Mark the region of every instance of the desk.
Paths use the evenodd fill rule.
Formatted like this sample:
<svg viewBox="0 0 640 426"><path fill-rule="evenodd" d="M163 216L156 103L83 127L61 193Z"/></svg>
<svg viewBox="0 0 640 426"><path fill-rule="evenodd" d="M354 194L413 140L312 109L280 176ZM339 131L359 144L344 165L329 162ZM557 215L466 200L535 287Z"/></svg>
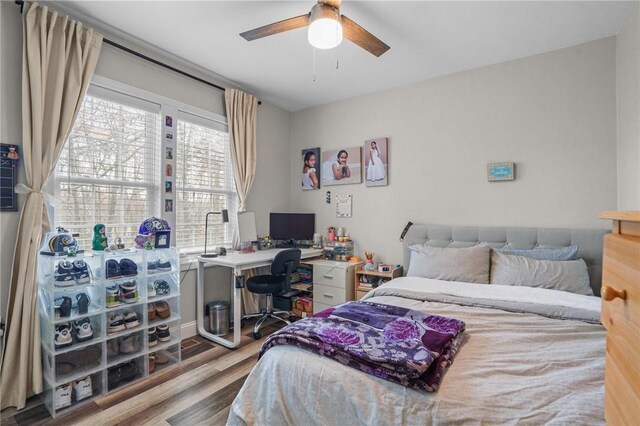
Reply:
<svg viewBox="0 0 640 426"><path fill-rule="evenodd" d="M244 286L244 281L241 274L246 270L270 265L276 254L284 249L270 249L249 253L229 253L225 256L220 256L212 258L199 257L198 262L197 285L196 294L197 314L196 316L198 333L203 337L229 348L234 348L238 346L240 342L241 322L241 290ZM233 313L233 341L215 335L205 330L204 323L204 268L206 264L221 266L231 268L233 272L231 281ZM301 259L305 259L322 256L322 249L302 249Z"/></svg>

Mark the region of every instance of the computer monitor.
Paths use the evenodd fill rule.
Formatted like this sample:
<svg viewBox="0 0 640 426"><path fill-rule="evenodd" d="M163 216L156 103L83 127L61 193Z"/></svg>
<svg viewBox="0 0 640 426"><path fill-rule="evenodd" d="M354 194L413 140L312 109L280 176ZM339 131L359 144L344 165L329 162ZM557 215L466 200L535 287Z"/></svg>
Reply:
<svg viewBox="0 0 640 426"><path fill-rule="evenodd" d="M270 213L270 237L274 240L311 240L315 231L315 214L293 213Z"/></svg>

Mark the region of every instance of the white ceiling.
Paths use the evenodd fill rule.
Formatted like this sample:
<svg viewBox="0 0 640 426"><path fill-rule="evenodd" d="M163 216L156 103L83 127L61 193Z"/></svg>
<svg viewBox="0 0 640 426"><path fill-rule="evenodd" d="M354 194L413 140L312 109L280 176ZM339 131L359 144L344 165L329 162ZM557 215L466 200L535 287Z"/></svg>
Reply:
<svg viewBox="0 0 640 426"><path fill-rule="evenodd" d="M238 83L264 100L290 111L295 111L452 73L571 46L617 34L633 5L634 1L543 1L539 2L507 1L502 2L344 1L340 10L392 47L379 59L346 40L339 48L339 69L336 70L336 50L316 52L316 82L313 81L313 50L307 41L306 29L299 29L250 42L241 38L238 33L272 22L307 13L315 2L310 1L202 1L196 2L174 1L64 1L64 7L101 22Z"/></svg>

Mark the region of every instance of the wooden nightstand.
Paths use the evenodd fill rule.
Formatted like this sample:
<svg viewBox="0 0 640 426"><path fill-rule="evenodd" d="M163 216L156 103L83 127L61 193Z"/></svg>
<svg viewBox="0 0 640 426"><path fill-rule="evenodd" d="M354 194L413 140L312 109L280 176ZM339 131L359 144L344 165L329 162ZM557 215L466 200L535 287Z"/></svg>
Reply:
<svg viewBox="0 0 640 426"><path fill-rule="evenodd" d="M354 283L355 287L355 296L356 300L359 300L370 291L374 289L374 287L364 287L360 285L361 277L364 277L369 280L374 280L378 278L386 282L392 279L403 276L403 268L402 266L394 268L391 272L366 271L365 271L362 264L356 267Z"/></svg>

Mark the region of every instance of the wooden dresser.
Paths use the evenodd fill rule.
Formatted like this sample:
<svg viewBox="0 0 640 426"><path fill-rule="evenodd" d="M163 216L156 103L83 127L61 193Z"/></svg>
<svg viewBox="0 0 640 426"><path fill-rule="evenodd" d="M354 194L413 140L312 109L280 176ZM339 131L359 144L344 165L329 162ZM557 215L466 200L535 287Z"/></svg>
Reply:
<svg viewBox="0 0 640 426"><path fill-rule="evenodd" d="M624 212L620 211L602 212L600 218L613 220L613 232L604 237L604 247L601 322L607 330L605 376L605 417L608 425L636 425L640 423L640 211Z"/></svg>

